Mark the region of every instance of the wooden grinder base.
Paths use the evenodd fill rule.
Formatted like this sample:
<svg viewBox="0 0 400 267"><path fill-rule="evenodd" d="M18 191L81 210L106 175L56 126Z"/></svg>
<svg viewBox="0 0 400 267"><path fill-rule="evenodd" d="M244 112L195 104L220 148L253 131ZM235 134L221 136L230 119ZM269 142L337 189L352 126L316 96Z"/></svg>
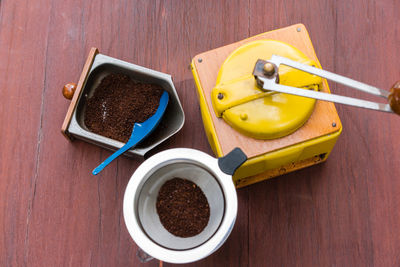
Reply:
<svg viewBox="0 0 400 267"><path fill-rule="evenodd" d="M215 156L223 156L230 152L234 147L240 147L246 154L250 158L258 157L267 153L298 144L305 141L328 135L335 132L339 131L342 127L334 104L329 102L317 101L314 111L308 121L297 131L287 136L278 139L268 140L259 140L248 137L239 133L232 128L221 118L216 117L212 106L211 97L211 92L216 83L217 76L221 65L228 56L236 49L242 45L249 42L262 39L269 39L278 40L289 44L299 49L308 57L319 63L305 26L301 24L297 24L288 27L258 35L226 46L205 52L194 57L192 62L192 66L199 92L200 101L203 96L206 104L206 110L203 110L211 119L213 129L215 132L218 149L213 148L217 155ZM234 180L237 187L243 186L309 166L324 161L326 157L322 159L312 158L289 164L277 169L269 170L254 176L242 178L239 180ZM330 92L326 81L324 78L321 92Z"/></svg>

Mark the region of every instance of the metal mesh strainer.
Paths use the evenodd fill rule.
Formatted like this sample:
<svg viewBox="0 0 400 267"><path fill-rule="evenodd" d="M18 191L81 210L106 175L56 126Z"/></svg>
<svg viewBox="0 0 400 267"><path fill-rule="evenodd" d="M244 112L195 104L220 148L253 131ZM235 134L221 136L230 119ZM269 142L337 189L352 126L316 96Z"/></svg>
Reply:
<svg viewBox="0 0 400 267"><path fill-rule="evenodd" d="M210 239L218 228L223 218L225 204L223 193L219 184L213 175L203 168L193 163L175 163L162 167L152 174L147 180L139 194L138 207L137 206L140 224L144 231L152 240L160 245L169 249L182 250L190 249L198 246ZM165 182L175 177L187 179L198 185L204 193L209 204L210 210L210 217L207 225L202 232L195 236L186 238L178 237L168 232L161 223L156 210L156 202L159 190Z"/></svg>
<svg viewBox="0 0 400 267"><path fill-rule="evenodd" d="M197 150L185 148L174 148L155 154L140 165L132 176L127 186L124 197L124 217L127 228L133 239L145 254L160 260L171 263L189 263L203 258L214 252L225 242L233 228L237 212L237 197L235 188L232 181L232 174L247 158L241 150L236 148L224 157L217 159ZM200 234L187 238L183 238L172 235L162 225L156 210L156 202L159 190L166 181L176 177L187 179L198 185L206 196L210 209L210 218L208 224Z"/></svg>

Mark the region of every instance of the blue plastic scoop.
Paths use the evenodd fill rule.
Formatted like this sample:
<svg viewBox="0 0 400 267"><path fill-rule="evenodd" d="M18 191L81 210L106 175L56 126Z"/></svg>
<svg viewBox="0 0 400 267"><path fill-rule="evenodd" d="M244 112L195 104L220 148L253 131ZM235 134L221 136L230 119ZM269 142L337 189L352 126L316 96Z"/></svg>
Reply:
<svg viewBox="0 0 400 267"><path fill-rule="evenodd" d="M160 99L159 105L157 109L155 114L142 123L135 123L133 128L132 133L127 143L109 157L91 172L93 175L97 175L99 173L110 163L116 158L128 150L136 145L151 133L156 127L159 123L166 109L169 99L168 92L164 91Z"/></svg>

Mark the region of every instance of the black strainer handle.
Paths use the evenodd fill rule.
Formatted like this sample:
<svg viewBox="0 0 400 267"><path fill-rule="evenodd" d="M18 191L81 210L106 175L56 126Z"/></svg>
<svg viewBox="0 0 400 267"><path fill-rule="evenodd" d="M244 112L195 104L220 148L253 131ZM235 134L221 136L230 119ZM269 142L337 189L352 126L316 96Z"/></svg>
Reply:
<svg viewBox="0 0 400 267"><path fill-rule="evenodd" d="M237 147L234 149L226 155L224 157L218 158L218 163L220 170L229 175L233 175L237 168L241 166L247 159L247 157L243 151L239 148Z"/></svg>

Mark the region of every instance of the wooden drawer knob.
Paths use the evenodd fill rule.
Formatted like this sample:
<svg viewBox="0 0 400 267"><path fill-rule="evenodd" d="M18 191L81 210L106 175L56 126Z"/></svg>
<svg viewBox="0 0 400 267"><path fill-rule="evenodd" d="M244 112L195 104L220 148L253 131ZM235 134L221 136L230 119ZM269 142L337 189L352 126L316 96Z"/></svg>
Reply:
<svg viewBox="0 0 400 267"><path fill-rule="evenodd" d="M70 83L66 84L63 88L62 93L65 98L70 100L72 99L77 86L75 83Z"/></svg>
<svg viewBox="0 0 400 267"><path fill-rule="evenodd" d="M396 114L400 115L400 81L397 81L392 87L390 91L390 93L388 97L390 107Z"/></svg>

